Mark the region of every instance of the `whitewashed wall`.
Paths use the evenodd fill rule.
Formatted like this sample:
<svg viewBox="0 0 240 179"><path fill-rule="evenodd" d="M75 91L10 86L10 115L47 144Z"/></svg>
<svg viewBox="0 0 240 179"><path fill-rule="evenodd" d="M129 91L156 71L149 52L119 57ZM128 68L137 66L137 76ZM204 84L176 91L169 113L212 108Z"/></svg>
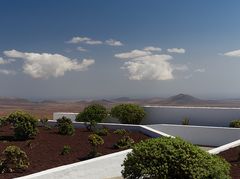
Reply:
<svg viewBox="0 0 240 179"><path fill-rule="evenodd" d="M18 177L17 179L109 179L113 177L117 177L121 176L122 164L126 155L132 150L130 149L131 150L127 150L120 152L116 153L107 155L100 157L72 164L54 168L26 176L22 177Z"/></svg>
<svg viewBox="0 0 240 179"><path fill-rule="evenodd" d="M183 118L185 117L189 117L191 125L210 126L228 127L231 120L240 119L240 108L228 108L210 107L212 108L204 107L185 107L161 106L155 107L149 106L145 106L144 109L145 110L147 114L145 119L143 120L142 124L181 124Z"/></svg>
<svg viewBox="0 0 240 179"><path fill-rule="evenodd" d="M155 124L157 125L148 125L148 127L150 127L154 129L168 134L174 136L178 136L194 144L196 144L206 146L220 146L234 141L240 139L240 129L234 128L218 127L198 126L194 126L186 125L188 126L180 125L159 124Z"/></svg>

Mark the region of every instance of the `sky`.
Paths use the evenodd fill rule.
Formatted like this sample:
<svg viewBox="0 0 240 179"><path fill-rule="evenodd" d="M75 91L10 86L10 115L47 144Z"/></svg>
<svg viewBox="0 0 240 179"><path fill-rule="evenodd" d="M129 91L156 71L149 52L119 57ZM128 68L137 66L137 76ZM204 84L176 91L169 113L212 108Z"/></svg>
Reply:
<svg viewBox="0 0 240 179"><path fill-rule="evenodd" d="M0 0L0 96L34 99L80 99L130 97L134 98L157 97L165 97L181 93L189 94L198 97L215 99L240 98L240 84L239 80L240 74L240 1L236 0L229 1L225 0L212 1L206 0L123 0L119 1L109 0L37 0Z"/></svg>

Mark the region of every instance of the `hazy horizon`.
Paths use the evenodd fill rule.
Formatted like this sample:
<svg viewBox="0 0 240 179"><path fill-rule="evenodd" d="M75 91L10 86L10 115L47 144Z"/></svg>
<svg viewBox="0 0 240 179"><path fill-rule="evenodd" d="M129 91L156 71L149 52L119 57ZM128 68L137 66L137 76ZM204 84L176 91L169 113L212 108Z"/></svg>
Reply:
<svg viewBox="0 0 240 179"><path fill-rule="evenodd" d="M142 0L122 1L98 1L94 0L72 1L64 1L50 0L37 1L25 0L21 1L3 0L0 3L0 20L1 24L0 33L0 96L7 97L15 97L35 100L74 99L109 99L121 97L139 98L162 97L168 97L181 93L188 94L201 99L240 99L240 85L238 81L240 62L240 23L237 19L240 15L240 1L230 1L224 0L216 2L207 0L197 1L188 0L184 1L175 0L171 1L158 0L146 1Z"/></svg>

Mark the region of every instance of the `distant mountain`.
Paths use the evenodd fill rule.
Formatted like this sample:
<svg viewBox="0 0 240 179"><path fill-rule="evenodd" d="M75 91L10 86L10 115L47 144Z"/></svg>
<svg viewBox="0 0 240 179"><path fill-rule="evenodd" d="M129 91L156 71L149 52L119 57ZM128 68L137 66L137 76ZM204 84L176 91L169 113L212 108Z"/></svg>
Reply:
<svg viewBox="0 0 240 179"><path fill-rule="evenodd" d="M205 102L205 101L198 98L196 98L192 96L185 94L179 94L168 98L165 100L163 101L166 103L178 105L183 104L200 104Z"/></svg>
<svg viewBox="0 0 240 179"><path fill-rule="evenodd" d="M30 103L32 102L26 99L21 98L7 97L0 97L0 104L9 104L24 103Z"/></svg>

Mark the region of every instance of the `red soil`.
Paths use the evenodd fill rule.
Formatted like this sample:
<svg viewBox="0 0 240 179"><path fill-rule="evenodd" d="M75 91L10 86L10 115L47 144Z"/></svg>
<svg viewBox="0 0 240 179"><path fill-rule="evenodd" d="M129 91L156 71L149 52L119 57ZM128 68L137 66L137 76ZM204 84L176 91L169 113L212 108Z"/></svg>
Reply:
<svg viewBox="0 0 240 179"><path fill-rule="evenodd" d="M237 147L229 149L226 151L219 153L218 155L222 157L231 164L231 169L230 174L232 178L233 179L240 179L240 146Z"/></svg>
<svg viewBox="0 0 240 179"><path fill-rule="evenodd" d="M29 159L30 163L29 168L25 171L21 173L18 172L14 173L10 173L0 174L0 178L4 178L5 179L22 176L30 174L55 167L81 161L86 160L86 157L90 150L90 146L88 142L88 136L92 133L84 129L76 129L75 135L71 136L65 136L58 134L56 128L53 128L50 130L45 129L47 128L39 127L39 132L35 139L30 139L32 148L28 146L28 141L14 141L13 137L13 130L9 126L5 126L0 128L0 152L2 152L6 147L10 145L14 145L18 146L25 151ZM120 151L112 147L114 143L122 137L114 133L111 131L107 136L103 136L104 141L104 145L100 146L98 150L103 155ZM149 137L139 132L129 132L129 136L136 142L149 138ZM71 148L71 153L64 155L60 155L64 145L69 145Z"/></svg>

